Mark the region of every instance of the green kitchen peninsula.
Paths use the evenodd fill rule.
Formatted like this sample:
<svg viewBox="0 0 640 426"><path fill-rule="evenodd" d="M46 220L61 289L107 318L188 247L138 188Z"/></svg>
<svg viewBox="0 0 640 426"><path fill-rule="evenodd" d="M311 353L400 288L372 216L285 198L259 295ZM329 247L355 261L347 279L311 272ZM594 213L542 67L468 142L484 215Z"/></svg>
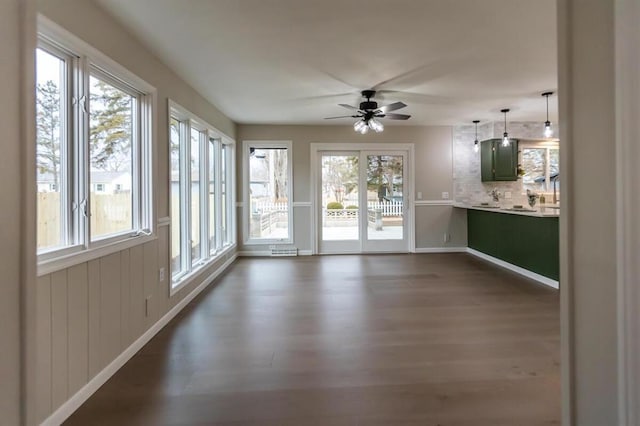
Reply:
<svg viewBox="0 0 640 426"><path fill-rule="evenodd" d="M548 279L547 285L557 286L559 278L559 209L546 207L545 212L535 211L517 211L501 208L492 208L455 204L457 208L467 209L468 243L469 249L506 263L521 268Z"/></svg>

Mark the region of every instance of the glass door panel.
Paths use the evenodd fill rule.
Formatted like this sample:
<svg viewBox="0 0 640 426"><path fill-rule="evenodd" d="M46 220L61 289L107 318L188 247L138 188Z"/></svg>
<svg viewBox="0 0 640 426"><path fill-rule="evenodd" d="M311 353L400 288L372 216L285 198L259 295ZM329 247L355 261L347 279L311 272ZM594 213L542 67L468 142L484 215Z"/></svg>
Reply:
<svg viewBox="0 0 640 426"><path fill-rule="evenodd" d="M408 252L407 211L407 155L406 151L381 151L327 151L319 153L319 178L316 203L318 223L319 253L403 252Z"/></svg>
<svg viewBox="0 0 640 426"><path fill-rule="evenodd" d="M360 212L359 179L359 153L337 153L323 152L320 156L320 186L319 191L320 249L320 253L337 252L360 252L360 226L359 222Z"/></svg>
<svg viewBox="0 0 640 426"><path fill-rule="evenodd" d="M405 221L407 193L405 189L405 177L406 153L374 152L363 152L362 159L366 167L364 171L367 191L362 196L367 199L362 201L367 213L361 224L364 238L363 243L363 251L408 251L407 227L405 225Z"/></svg>

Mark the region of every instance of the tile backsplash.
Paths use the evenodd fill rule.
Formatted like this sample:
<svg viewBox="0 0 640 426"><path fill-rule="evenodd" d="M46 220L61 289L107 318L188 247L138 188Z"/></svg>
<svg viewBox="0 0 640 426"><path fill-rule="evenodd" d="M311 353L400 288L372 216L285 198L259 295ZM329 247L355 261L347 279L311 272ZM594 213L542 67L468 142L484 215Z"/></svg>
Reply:
<svg viewBox="0 0 640 426"><path fill-rule="evenodd" d="M475 128L474 124L453 126L454 188L454 201L472 204L478 204L482 202L491 202L492 198L489 192L495 188L503 195L507 192L511 192L511 199L501 198L500 203L505 206L516 204L527 205L526 193L521 180L506 182L481 182L480 153L473 152L473 142L475 138ZM543 127L541 122L507 122L509 136L516 139L542 140ZM478 126L478 137L480 141L493 138L501 138L504 131L504 122L488 122ZM558 131L557 124L554 131Z"/></svg>

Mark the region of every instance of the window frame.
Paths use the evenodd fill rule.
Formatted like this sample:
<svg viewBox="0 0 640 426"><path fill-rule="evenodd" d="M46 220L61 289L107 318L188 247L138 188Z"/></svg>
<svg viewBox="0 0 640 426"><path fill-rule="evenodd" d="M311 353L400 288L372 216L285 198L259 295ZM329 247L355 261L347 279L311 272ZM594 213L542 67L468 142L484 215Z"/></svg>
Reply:
<svg viewBox="0 0 640 426"><path fill-rule="evenodd" d="M67 150L64 160L67 168L65 175L67 182L63 182L69 198L66 202L69 214L67 234L69 239L67 246L57 249L37 251L38 275L43 275L138 245L156 239L157 219L154 190L156 153L154 149L157 95L157 89L98 50L42 15L37 16L38 37L37 47L47 52L62 52L73 60L68 72L66 92L68 106L67 129L64 140ZM127 93L135 92L139 97L137 101L137 121L134 132L136 141L132 143L133 166L132 171L132 229L115 235L91 240L89 207L91 187L90 177L89 134L90 127L89 108L89 78L94 70L109 77L109 82L117 82L119 89L127 88ZM133 195L135 187L138 194Z"/></svg>
<svg viewBox="0 0 640 426"><path fill-rule="evenodd" d="M545 190L540 192L548 193L553 191L553 186L550 178L551 174L550 170L550 154L551 150L560 150L559 142L555 141L545 141L535 142L521 141L518 148L519 152L519 163L522 163L522 157L524 149L545 149ZM525 193L523 190L523 194Z"/></svg>
<svg viewBox="0 0 640 426"><path fill-rule="evenodd" d="M78 119L77 109L73 108L73 99L77 96L74 84L78 58L55 42L38 36L36 48L41 50L64 61L64 87L60 88L61 95L65 98L61 105L60 119L61 125L60 158L60 179L59 184L61 217L60 230L61 246L52 247L37 251L39 261L71 254L82 249L79 245L77 232L74 225L76 221L73 202L77 199L74 193L74 189L72 171L76 164L74 145L74 126Z"/></svg>
<svg viewBox="0 0 640 426"><path fill-rule="evenodd" d="M292 141L284 140L267 141L263 140L245 140L243 143L243 156L242 160L243 174L243 224L244 244L248 246L272 245L277 244L292 244L294 240L293 197L294 190L293 185L293 158ZM250 238L250 212L251 208L250 197L250 152L251 148L260 149L287 149L287 183L288 237L280 239L275 238L265 239Z"/></svg>
<svg viewBox="0 0 640 426"><path fill-rule="evenodd" d="M172 296L196 277L201 270L222 257L236 246L235 238L231 238L230 243L223 245L220 216L221 176L220 158L223 145L231 147L231 153L235 152L235 141L177 103L168 99L168 129L170 133L172 120L177 120L179 128L178 134L180 171L179 176L180 205L179 242L181 258L181 270L175 274L172 267L173 261L169 261L170 273L170 296ZM200 257L196 262L192 261L191 244L192 215L191 206L192 185L191 152L191 138L192 128L201 133L198 139L199 147L199 180L205 184L199 185L200 202L198 206L200 225ZM209 200L209 177L212 169L214 174L215 198L214 211L211 211ZM213 244L210 243L210 217L214 214L215 238ZM227 170L227 180L235 181L235 168L232 162ZM229 195L235 206L235 190ZM171 170L171 152L169 152L168 161L169 170ZM170 247L173 247L173 232L170 232ZM213 149L213 170L209 159ZM231 223L235 224L235 217L231 216ZM172 218L169 226L173 226ZM169 141L169 151L172 143Z"/></svg>

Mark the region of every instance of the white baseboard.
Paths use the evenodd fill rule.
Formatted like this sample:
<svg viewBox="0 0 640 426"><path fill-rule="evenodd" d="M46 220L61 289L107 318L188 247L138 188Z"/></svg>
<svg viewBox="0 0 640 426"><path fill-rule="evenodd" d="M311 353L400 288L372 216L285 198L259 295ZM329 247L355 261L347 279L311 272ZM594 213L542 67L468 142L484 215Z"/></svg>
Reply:
<svg viewBox="0 0 640 426"><path fill-rule="evenodd" d="M265 250L261 251L238 251L237 253L239 257L271 257L271 251L269 250L263 251Z"/></svg>
<svg viewBox="0 0 640 426"><path fill-rule="evenodd" d="M240 251L236 253L239 255L237 256L244 257L272 257L272 255L271 251ZM298 250L298 256L308 256L313 255L313 254L312 250Z"/></svg>
<svg viewBox="0 0 640 426"><path fill-rule="evenodd" d="M209 285L237 259L237 252L208 277L190 293L153 325L107 366L95 376L85 385L53 413L40 424L44 426L56 426L61 424L67 419L92 395L147 343L166 325L189 303Z"/></svg>
<svg viewBox="0 0 640 426"><path fill-rule="evenodd" d="M521 275L534 280L542 284L546 285L555 289L559 289L559 282L523 268L494 257L473 249L467 247L466 251L470 254L517 273Z"/></svg>
<svg viewBox="0 0 640 426"><path fill-rule="evenodd" d="M415 253L452 253L467 252L467 247L432 247L428 248L415 248Z"/></svg>

